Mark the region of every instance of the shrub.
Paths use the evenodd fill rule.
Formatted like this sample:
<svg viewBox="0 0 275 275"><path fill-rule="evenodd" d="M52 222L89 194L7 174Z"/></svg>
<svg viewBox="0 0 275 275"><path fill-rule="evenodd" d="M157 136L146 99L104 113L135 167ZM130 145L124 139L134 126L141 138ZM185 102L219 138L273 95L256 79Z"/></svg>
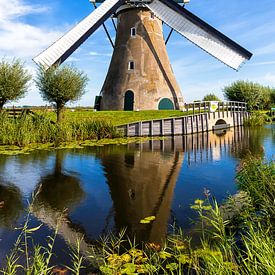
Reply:
<svg viewBox="0 0 275 275"><path fill-rule="evenodd" d="M224 96L225 96L227 100L234 101L246 102L249 110L268 109L270 108L271 102L271 94L274 93L274 89L260 85L261 84L245 81L237 81L232 84L228 86L223 89Z"/></svg>
<svg viewBox="0 0 275 275"><path fill-rule="evenodd" d="M31 78L31 77L28 73L24 68L22 63L18 60L14 60L10 62L3 60L0 63L0 111L3 107L8 101L15 100L22 98L25 94L27 90L27 85Z"/></svg>

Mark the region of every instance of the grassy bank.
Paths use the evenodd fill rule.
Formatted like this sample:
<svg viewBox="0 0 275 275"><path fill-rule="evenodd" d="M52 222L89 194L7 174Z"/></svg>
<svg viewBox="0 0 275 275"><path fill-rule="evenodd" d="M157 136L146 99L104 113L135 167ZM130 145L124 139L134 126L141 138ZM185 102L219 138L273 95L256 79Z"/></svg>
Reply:
<svg viewBox="0 0 275 275"><path fill-rule="evenodd" d="M96 112L90 109L85 110L78 110L66 109L64 113L65 120L72 120L77 119L81 120L85 119L100 120L107 120L115 125L119 125L139 121L144 120L148 120L165 118L182 116L187 113L181 111L175 110L170 111L170 110L166 111L166 110L161 111L155 110L157 111L104 111ZM49 118L54 121L56 120L56 116L55 112L35 111Z"/></svg>
<svg viewBox="0 0 275 275"><path fill-rule="evenodd" d="M1 129L0 134L0 145L4 145L27 146L33 144L40 144L53 143L58 144L64 142L70 142L99 139L120 137L112 123L107 120L79 119L75 118L75 119L66 120L62 123L58 124L52 123L51 119L41 115L37 116L23 115L19 118L9 118L7 113L0 113L0 125Z"/></svg>
<svg viewBox="0 0 275 275"><path fill-rule="evenodd" d="M207 193L205 200L196 200L191 208L198 213L198 228L200 228L201 242L195 245L190 238L186 237L181 230L177 230L167 238L165 244L148 243L138 244L126 237L125 231L116 236L109 235L101 240L97 246L91 247L91 250L84 255L80 252L80 239L76 246L71 248L68 253L72 261L71 266L52 266L51 261L54 256L53 249L58 226L54 236L49 239L48 247L31 246L29 241L32 234L41 228L28 228L28 220L22 229L14 249L7 258L7 264L2 273L7 274L16 274L20 272L27 274L70 274L256 274L274 274L275 266L275 238L274 223L275 195L274 188L275 180L274 163L266 163L259 159L249 158L241 162L237 176L237 181L240 191L236 196L229 197L220 207L213 198ZM147 217L146 222L154 222L155 217Z"/></svg>

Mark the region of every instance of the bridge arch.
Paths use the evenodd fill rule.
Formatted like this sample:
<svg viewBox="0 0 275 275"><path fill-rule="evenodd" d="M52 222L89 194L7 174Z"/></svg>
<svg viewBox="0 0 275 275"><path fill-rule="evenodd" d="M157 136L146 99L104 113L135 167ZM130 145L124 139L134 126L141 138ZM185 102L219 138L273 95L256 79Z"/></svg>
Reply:
<svg viewBox="0 0 275 275"><path fill-rule="evenodd" d="M223 119L218 119L215 124L215 126L218 125L223 125L228 123Z"/></svg>

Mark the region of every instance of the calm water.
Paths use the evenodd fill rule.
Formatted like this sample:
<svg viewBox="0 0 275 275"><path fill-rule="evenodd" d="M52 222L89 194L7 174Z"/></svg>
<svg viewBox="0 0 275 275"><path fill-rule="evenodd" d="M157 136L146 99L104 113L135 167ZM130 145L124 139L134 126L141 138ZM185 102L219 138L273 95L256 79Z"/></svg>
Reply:
<svg viewBox="0 0 275 275"><path fill-rule="evenodd" d="M43 227L33 235L35 241L45 245L46 236L51 235L56 227L58 218L63 212L63 217L59 230L56 246L56 253L60 261L67 261L64 251L68 242L73 243L79 237L84 237L85 241L82 245L83 251L101 235L111 231L117 232L120 228L127 227L129 233L135 234L139 240L160 242L170 229L169 224L175 224L189 231L193 227L189 220L195 217L195 213L189 208L195 199L204 197L203 192L206 187L220 202L230 194L234 194L237 190L234 180L236 169L239 162L249 151L253 154L264 155L269 159L274 158L275 146L275 128L273 124L264 128L248 129L239 128L216 134L212 133L167 139L163 141L152 141L141 144L118 145L74 150L38 151L29 155L11 156L0 156L0 201L4 201L4 205L0 210L0 258L1 262L12 246L18 234L14 229L24 222L26 205L35 198L31 208L31 217L30 226L36 226L43 222ZM143 218L152 215L156 216L156 220L148 225L143 225L138 222Z"/></svg>

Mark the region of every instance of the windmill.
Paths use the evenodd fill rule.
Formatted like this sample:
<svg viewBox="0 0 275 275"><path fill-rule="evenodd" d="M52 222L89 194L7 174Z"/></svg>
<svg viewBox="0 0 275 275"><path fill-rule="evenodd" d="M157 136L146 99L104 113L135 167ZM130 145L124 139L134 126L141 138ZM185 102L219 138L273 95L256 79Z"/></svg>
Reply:
<svg viewBox="0 0 275 275"><path fill-rule="evenodd" d="M102 24L114 49L108 72L99 97L96 97L96 108L102 110L141 110L164 109L181 109L184 104L182 96L171 66L166 49L166 45L173 30L174 30L205 51L228 66L236 70L247 60L251 58L252 54L232 40L187 10L183 5L190 0L93 0L96 8L96 3L101 3L94 11L42 53L34 58L35 62L46 69L54 65L62 64L89 36L91 36ZM108 18L112 18L116 32L116 39L114 44L104 23ZM171 30L166 40L164 40L162 28L163 23L169 26ZM113 17L117 18L117 24L114 23Z"/></svg>

